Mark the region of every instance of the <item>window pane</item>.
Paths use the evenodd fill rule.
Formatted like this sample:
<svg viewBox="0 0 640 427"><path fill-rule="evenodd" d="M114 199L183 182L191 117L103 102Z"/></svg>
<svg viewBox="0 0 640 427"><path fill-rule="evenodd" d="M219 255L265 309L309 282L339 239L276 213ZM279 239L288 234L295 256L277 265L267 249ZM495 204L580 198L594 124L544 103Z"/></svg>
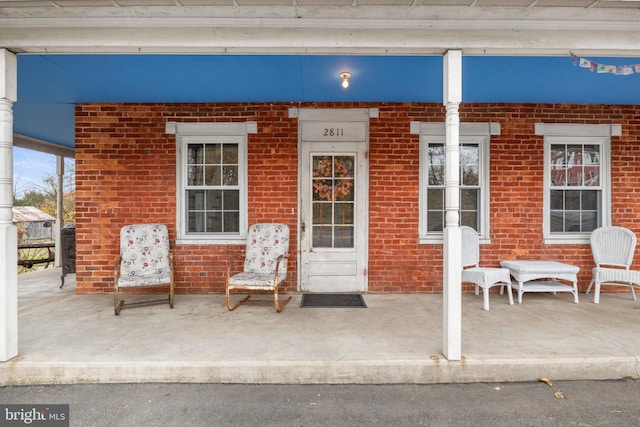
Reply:
<svg viewBox="0 0 640 427"><path fill-rule="evenodd" d="M238 144L224 144L223 149L223 158L222 162L227 165L232 164L238 164Z"/></svg>
<svg viewBox="0 0 640 427"><path fill-rule="evenodd" d="M334 247L339 248L352 248L354 245L354 241L353 237L354 233L354 226L336 226L335 229Z"/></svg>
<svg viewBox="0 0 640 427"><path fill-rule="evenodd" d="M202 166L189 166L187 172L188 176L187 179L187 185L191 186L202 185L203 183L203 179L204 175Z"/></svg>
<svg viewBox="0 0 640 427"><path fill-rule="evenodd" d="M203 145L199 144L188 144L187 163L190 165L201 165L203 162L203 153L204 149Z"/></svg>
<svg viewBox="0 0 640 427"><path fill-rule="evenodd" d="M469 211L469 210L474 211L478 211L479 202L478 198L480 193L478 189L460 189L460 206L462 210Z"/></svg>
<svg viewBox="0 0 640 427"><path fill-rule="evenodd" d="M460 172L461 185L472 185L474 186L479 184L479 145L460 145L460 162L461 174Z"/></svg>
<svg viewBox="0 0 640 427"><path fill-rule="evenodd" d="M232 233L239 232L239 212L224 212L224 232L228 233Z"/></svg>
<svg viewBox="0 0 640 427"><path fill-rule="evenodd" d="M476 212L461 212L460 219L460 224L464 226L468 226L474 228L477 232L478 226L478 216Z"/></svg>
<svg viewBox="0 0 640 427"><path fill-rule="evenodd" d="M194 233L205 232L204 212L190 212L188 215L188 224L187 228L188 232Z"/></svg>
<svg viewBox="0 0 640 427"><path fill-rule="evenodd" d="M428 185L433 186L444 186L444 173L445 157L444 144L429 144L427 152L427 161L428 181Z"/></svg>
<svg viewBox="0 0 640 427"><path fill-rule="evenodd" d="M211 186L219 186L221 183L221 170L220 166L205 166L205 178L204 185Z"/></svg>
<svg viewBox="0 0 640 427"><path fill-rule="evenodd" d="M234 212L239 210L239 190L224 190L223 193L223 206L225 211L233 210Z"/></svg>
<svg viewBox="0 0 640 427"><path fill-rule="evenodd" d="M354 179L342 179L335 181L335 191L334 200L339 201L354 201Z"/></svg>
<svg viewBox="0 0 640 427"><path fill-rule="evenodd" d="M429 189L427 192L427 205L429 210L444 210L444 189Z"/></svg>
<svg viewBox="0 0 640 427"><path fill-rule="evenodd" d="M335 215L334 220L334 224L341 225L350 224L354 224L354 213L353 204L349 203L335 203L334 205Z"/></svg>
<svg viewBox="0 0 640 427"><path fill-rule="evenodd" d="M564 219L563 212L561 211L552 210L550 213L550 231L553 233L560 233L564 231Z"/></svg>
<svg viewBox="0 0 640 427"><path fill-rule="evenodd" d="M354 156L336 156L334 163L334 176L338 178L345 178L354 177Z"/></svg>
<svg viewBox="0 0 640 427"><path fill-rule="evenodd" d="M209 232L219 233L223 231L222 222L222 214L219 212L208 212L207 215L207 227L206 231Z"/></svg>
<svg viewBox="0 0 640 427"><path fill-rule="evenodd" d="M599 227L598 218L597 212L590 211L586 211L582 213L582 232L591 232Z"/></svg>
<svg viewBox="0 0 640 427"><path fill-rule="evenodd" d="M427 228L428 232L442 232L444 227L444 215L442 211L428 211L427 216Z"/></svg>
<svg viewBox="0 0 640 427"><path fill-rule="evenodd" d="M238 167L234 166L224 165L222 171L223 169L223 185L234 186L238 185Z"/></svg>
<svg viewBox="0 0 640 427"><path fill-rule="evenodd" d="M550 154L551 161L550 170L551 186L564 186L566 179L566 163L564 145L551 145Z"/></svg>
<svg viewBox="0 0 640 427"><path fill-rule="evenodd" d="M587 210L597 211L599 203L598 197L599 191L589 190L581 191L582 199L582 209Z"/></svg>
<svg viewBox="0 0 640 427"><path fill-rule="evenodd" d="M600 186L600 153L599 146L587 145L584 148L584 155L583 159L584 167L584 186Z"/></svg>
<svg viewBox="0 0 640 427"><path fill-rule="evenodd" d="M333 175L332 164L332 160L331 156L313 156L313 162L312 177L329 177Z"/></svg>
<svg viewBox="0 0 640 427"><path fill-rule="evenodd" d="M313 247L332 247L332 227L328 226L314 226L312 231Z"/></svg>
<svg viewBox="0 0 640 427"><path fill-rule="evenodd" d="M580 212L566 211L564 217L564 232L581 232L581 219Z"/></svg>
<svg viewBox="0 0 640 427"><path fill-rule="evenodd" d="M219 165L221 161L221 148L220 144L207 144L205 147L205 158L204 163L211 165Z"/></svg>
<svg viewBox="0 0 640 427"><path fill-rule="evenodd" d="M333 181L329 179L314 179L312 183L313 189L313 201L333 201Z"/></svg>
<svg viewBox="0 0 640 427"><path fill-rule="evenodd" d="M194 210L204 210L205 200L204 191L188 190L187 193L187 209L191 211Z"/></svg>
<svg viewBox="0 0 640 427"><path fill-rule="evenodd" d="M562 210L564 207L564 197L563 193L565 193L561 190L552 190L550 193L550 208L553 210Z"/></svg>
<svg viewBox="0 0 640 427"><path fill-rule="evenodd" d="M567 167L568 171L567 178L567 185L574 186L582 186L582 145L567 145L567 152L566 156L567 160Z"/></svg>
<svg viewBox="0 0 640 427"><path fill-rule="evenodd" d="M314 225L321 225L326 224L331 225L332 215L332 205L329 203L313 202L313 216L312 220Z"/></svg>
<svg viewBox="0 0 640 427"><path fill-rule="evenodd" d="M581 191L565 191L564 194L565 202L564 200L566 210L580 210L581 208L580 197Z"/></svg>
<svg viewBox="0 0 640 427"><path fill-rule="evenodd" d="M461 174L461 185L473 186L477 186L479 183L479 169L477 165L467 166L463 167Z"/></svg>
<svg viewBox="0 0 640 427"><path fill-rule="evenodd" d="M222 210L222 191L218 190L208 190L206 193L206 210Z"/></svg>

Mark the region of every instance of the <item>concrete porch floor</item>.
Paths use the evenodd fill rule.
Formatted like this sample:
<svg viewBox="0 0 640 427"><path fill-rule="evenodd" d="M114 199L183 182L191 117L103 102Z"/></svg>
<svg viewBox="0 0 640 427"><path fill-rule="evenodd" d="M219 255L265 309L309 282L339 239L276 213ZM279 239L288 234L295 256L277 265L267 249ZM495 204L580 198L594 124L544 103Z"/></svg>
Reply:
<svg viewBox="0 0 640 427"><path fill-rule="evenodd" d="M507 295L491 294L491 311L482 311L482 296L463 294L463 320L462 361L448 361L442 354L442 295L366 294L367 308L299 308L301 296L297 294L282 313L276 313L269 297L265 305L244 305L233 312L227 312L223 295L176 295L174 310L162 305L124 309L117 318L113 313L113 297L109 295L75 295L75 275L67 276L65 287L59 290L60 268L19 275L19 356L0 365L0 384L99 383L133 382L258 383L308 384L317 383L422 383L531 381L543 376L556 380L640 378L640 302L634 302L629 293L603 294L599 305L594 305L592 295L580 294L580 304L573 304L571 294L525 294L521 305L508 306Z"/></svg>

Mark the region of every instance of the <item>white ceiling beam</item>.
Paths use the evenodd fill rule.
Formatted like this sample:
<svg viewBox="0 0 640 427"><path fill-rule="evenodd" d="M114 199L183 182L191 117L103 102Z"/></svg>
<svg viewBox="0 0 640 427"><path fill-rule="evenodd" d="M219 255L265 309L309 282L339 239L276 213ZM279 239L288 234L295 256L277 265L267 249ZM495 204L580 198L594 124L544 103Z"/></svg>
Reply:
<svg viewBox="0 0 640 427"><path fill-rule="evenodd" d="M613 9L546 7L428 7L422 6L358 7L247 7L106 7L0 8L0 46L21 53L249 53L417 54L441 54L450 49L461 49L467 55L563 55L571 51L580 55L640 56L640 9Z"/></svg>
<svg viewBox="0 0 640 427"><path fill-rule="evenodd" d="M442 54L448 49L461 49L465 55L566 55L571 51L578 55L640 56L640 29L633 31L621 31L588 29L578 30L541 30L497 29L489 30L462 28L447 29L437 28L378 29L304 28L210 28L206 29L190 28L84 28L51 30L38 28L8 30L0 25L0 38L4 46L17 52L36 53L243 53L288 54L301 53L332 54Z"/></svg>

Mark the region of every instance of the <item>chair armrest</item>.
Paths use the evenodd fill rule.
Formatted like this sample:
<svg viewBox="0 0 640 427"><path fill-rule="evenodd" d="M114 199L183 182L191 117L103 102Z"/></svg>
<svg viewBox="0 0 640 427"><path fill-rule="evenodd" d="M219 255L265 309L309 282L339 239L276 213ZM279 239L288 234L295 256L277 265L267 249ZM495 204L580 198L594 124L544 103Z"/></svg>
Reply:
<svg viewBox="0 0 640 427"><path fill-rule="evenodd" d="M231 270L234 263L238 258L243 258L245 257L245 253L237 253L230 258L227 264L226 273L228 279L231 275Z"/></svg>
<svg viewBox="0 0 640 427"><path fill-rule="evenodd" d="M174 279L174 255L173 251L170 251L168 256L169 260L170 276L171 283L173 283Z"/></svg>
<svg viewBox="0 0 640 427"><path fill-rule="evenodd" d="M279 270L279 266L282 260L288 260L289 256L289 254L282 254L284 255L280 255L277 259L275 270L274 282L274 286L277 287L279 283L278 278Z"/></svg>
<svg viewBox="0 0 640 427"><path fill-rule="evenodd" d="M122 259L121 255L119 255L115 258L114 273L114 279L117 281L118 278L120 273L120 268Z"/></svg>

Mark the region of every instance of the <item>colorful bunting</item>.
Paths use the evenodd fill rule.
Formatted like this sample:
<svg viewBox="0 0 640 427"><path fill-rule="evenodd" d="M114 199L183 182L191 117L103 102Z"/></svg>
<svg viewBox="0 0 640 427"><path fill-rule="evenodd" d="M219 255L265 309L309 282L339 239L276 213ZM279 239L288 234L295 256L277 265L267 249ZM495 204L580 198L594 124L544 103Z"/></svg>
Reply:
<svg viewBox="0 0 640 427"><path fill-rule="evenodd" d="M624 65L618 66L614 65L600 64L585 58L579 57L571 53L572 62L574 66L578 66L582 68L588 68L590 72L607 73L617 75L628 75L636 73L640 74L640 64Z"/></svg>

